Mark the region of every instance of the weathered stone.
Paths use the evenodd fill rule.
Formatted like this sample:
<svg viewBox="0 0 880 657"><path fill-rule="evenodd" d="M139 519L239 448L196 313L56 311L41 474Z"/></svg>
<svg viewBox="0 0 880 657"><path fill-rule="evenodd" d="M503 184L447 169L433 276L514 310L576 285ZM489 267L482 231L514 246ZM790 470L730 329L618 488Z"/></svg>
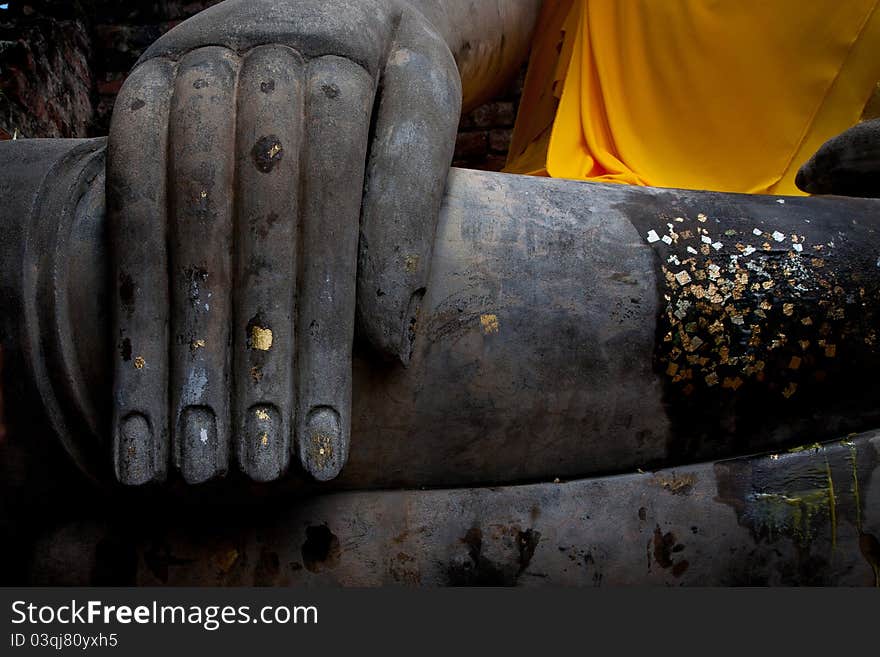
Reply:
<svg viewBox="0 0 880 657"><path fill-rule="evenodd" d="M494 129L489 132L489 145L490 151L494 154L506 154L509 148L512 136L512 129Z"/></svg>
<svg viewBox="0 0 880 657"><path fill-rule="evenodd" d="M47 16L28 6L0 13L0 115L0 130L8 134L32 137L69 137L82 136L88 133L93 116L92 79L90 68L91 44L87 26L82 16L68 8L63 11L64 19Z"/></svg>
<svg viewBox="0 0 880 657"><path fill-rule="evenodd" d="M465 161L477 158L485 157L487 151L488 139L488 135L486 131L472 131L459 133L456 140L455 154L454 156L456 161Z"/></svg>
<svg viewBox="0 0 880 657"><path fill-rule="evenodd" d="M512 127L515 121L516 107L514 101L496 101L485 104L474 110L463 118L462 123L462 128L468 129L473 128L479 128L483 129L505 127Z"/></svg>

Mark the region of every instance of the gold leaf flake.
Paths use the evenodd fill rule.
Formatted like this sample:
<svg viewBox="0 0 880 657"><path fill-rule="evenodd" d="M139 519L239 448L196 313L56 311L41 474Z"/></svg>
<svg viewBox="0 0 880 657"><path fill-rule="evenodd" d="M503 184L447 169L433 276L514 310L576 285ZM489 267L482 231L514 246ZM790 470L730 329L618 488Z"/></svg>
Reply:
<svg viewBox="0 0 880 657"><path fill-rule="evenodd" d="M733 378L729 377L725 377L722 387L731 389L735 391L742 385L743 381L738 377Z"/></svg>
<svg viewBox="0 0 880 657"><path fill-rule="evenodd" d="M485 335L496 334L499 330L499 322L496 314L484 314L480 316L480 323L482 331Z"/></svg>
<svg viewBox="0 0 880 657"><path fill-rule="evenodd" d="M405 258L405 268L408 273L415 273L417 270L419 262L419 256L415 255L410 255Z"/></svg>
<svg viewBox="0 0 880 657"><path fill-rule="evenodd" d="M273 341L273 334L271 329L255 326L251 326L251 348L262 351L267 351L271 349Z"/></svg>

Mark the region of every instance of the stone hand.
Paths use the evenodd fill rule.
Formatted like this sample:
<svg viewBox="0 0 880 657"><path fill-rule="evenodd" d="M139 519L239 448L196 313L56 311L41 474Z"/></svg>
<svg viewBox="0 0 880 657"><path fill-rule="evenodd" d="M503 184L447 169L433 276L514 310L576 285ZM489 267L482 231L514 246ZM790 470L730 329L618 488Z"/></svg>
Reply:
<svg viewBox="0 0 880 657"><path fill-rule="evenodd" d="M406 361L427 275L437 214L451 157L461 102L461 83L452 53L427 19L405 0L227 0L175 28L148 50L123 87L114 110L108 156L108 207L115 289L114 463L118 480L131 486L164 479L170 459L190 484L224 475L233 456L242 470L257 482L278 479L288 468L291 453L296 453L304 469L320 481L334 478L346 462L349 446L352 346L355 323L378 351Z"/></svg>
<svg viewBox="0 0 880 657"><path fill-rule="evenodd" d="M833 194L838 195L875 198L880 197L880 118L860 123L826 142L799 170L796 180L797 186L804 191L814 194Z"/></svg>

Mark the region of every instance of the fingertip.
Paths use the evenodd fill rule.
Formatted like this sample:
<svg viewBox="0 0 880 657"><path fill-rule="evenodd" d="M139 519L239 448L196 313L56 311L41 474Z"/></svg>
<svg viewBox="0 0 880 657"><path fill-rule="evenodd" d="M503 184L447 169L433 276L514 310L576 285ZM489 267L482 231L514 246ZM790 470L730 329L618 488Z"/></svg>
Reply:
<svg viewBox="0 0 880 657"><path fill-rule="evenodd" d="M180 420L181 452L180 472L188 484L203 483L226 474L226 466L217 456L222 452L216 417L212 409L202 406L189 406L182 411Z"/></svg>
<svg viewBox="0 0 880 657"><path fill-rule="evenodd" d="M155 459L156 447L152 426L147 417L140 413L134 412L123 418L119 423L116 434L117 440L116 461L115 465L117 478L120 483L130 486L139 486L150 482L156 479L157 471Z"/></svg>
<svg viewBox="0 0 880 657"><path fill-rule="evenodd" d="M288 444L283 434L284 425L277 407L271 404L259 404L249 408L244 424L243 442L241 446L240 465L245 474L253 480L259 482L267 482L279 479L288 467Z"/></svg>
<svg viewBox="0 0 880 657"><path fill-rule="evenodd" d="M334 479L341 471L347 459L347 428L343 427L339 414L334 408L326 407L314 407L309 413L304 432L299 441L300 457L303 468L318 481L328 481Z"/></svg>

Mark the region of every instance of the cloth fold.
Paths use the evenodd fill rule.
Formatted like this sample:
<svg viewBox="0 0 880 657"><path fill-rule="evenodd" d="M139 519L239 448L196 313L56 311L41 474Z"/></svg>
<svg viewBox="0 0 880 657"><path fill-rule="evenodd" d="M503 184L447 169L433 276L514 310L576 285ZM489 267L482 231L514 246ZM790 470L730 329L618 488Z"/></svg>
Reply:
<svg viewBox="0 0 880 657"><path fill-rule="evenodd" d="M838 1L760 0L549 0L542 12L510 151L506 172L621 183L747 193L800 194L793 181L799 167L828 139L857 123L880 77L880 13L877 0Z"/></svg>

